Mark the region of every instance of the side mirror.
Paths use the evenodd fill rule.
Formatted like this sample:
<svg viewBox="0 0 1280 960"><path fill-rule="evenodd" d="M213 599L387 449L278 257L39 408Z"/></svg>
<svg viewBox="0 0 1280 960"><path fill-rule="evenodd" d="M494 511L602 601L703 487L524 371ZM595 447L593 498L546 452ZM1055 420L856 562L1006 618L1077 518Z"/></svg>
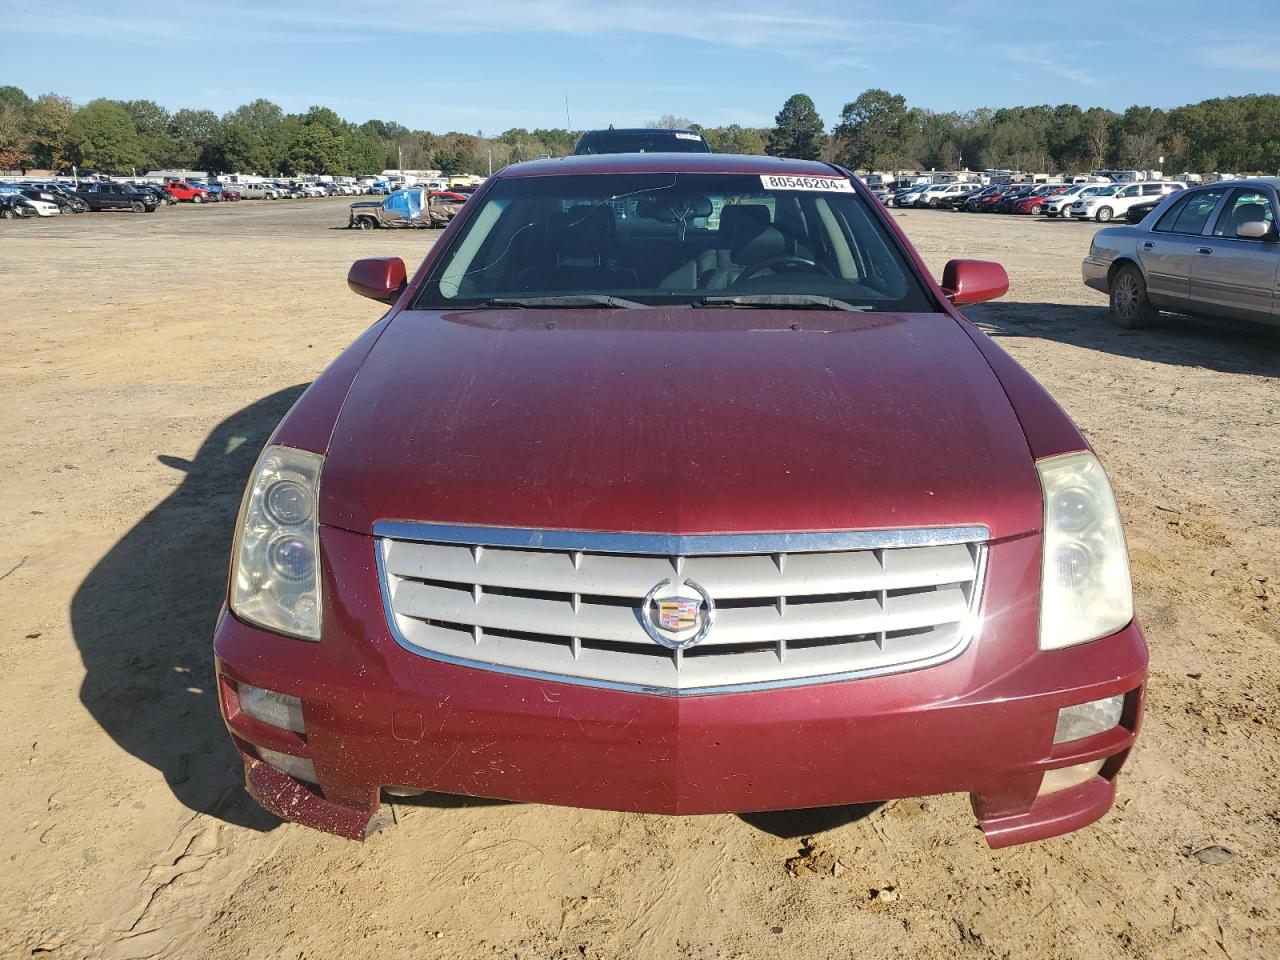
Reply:
<svg viewBox="0 0 1280 960"><path fill-rule="evenodd" d="M398 257L363 258L354 263L348 272L348 284L351 290L362 296L385 303L394 303L407 283L407 275L404 262Z"/></svg>
<svg viewBox="0 0 1280 960"><path fill-rule="evenodd" d="M1265 221L1248 221L1237 226L1236 237L1244 239L1264 240L1274 242L1280 240L1280 236L1275 233L1273 225Z"/></svg>
<svg viewBox="0 0 1280 960"><path fill-rule="evenodd" d="M956 305L975 304L999 298L1007 292L1009 284L1007 273L1001 265L990 261L972 260L952 260L945 265L941 287L949 300Z"/></svg>

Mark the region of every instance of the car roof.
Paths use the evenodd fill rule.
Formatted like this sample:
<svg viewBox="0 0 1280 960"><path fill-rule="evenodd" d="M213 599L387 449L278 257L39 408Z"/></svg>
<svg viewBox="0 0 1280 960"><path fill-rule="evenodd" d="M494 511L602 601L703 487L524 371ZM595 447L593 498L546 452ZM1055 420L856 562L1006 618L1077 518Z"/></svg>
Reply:
<svg viewBox="0 0 1280 960"><path fill-rule="evenodd" d="M582 155L524 162L512 165L495 174L496 179L579 174L684 173L708 173L810 176L817 177L847 176L832 165L816 161L798 160L765 156L701 153L620 153Z"/></svg>
<svg viewBox="0 0 1280 960"><path fill-rule="evenodd" d="M688 128L645 127L641 128L611 128L597 129L585 131L581 136L607 135L611 134L646 135L655 135L660 136L665 135L688 134L703 137L701 132Z"/></svg>

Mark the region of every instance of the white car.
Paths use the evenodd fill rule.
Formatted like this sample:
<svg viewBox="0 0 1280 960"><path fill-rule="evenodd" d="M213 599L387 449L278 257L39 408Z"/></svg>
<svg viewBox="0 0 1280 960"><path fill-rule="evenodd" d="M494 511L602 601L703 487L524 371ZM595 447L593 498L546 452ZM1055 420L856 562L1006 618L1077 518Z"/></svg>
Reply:
<svg viewBox="0 0 1280 960"><path fill-rule="evenodd" d="M1070 216L1070 208L1076 201L1090 198L1105 192L1112 195L1120 185L1114 184L1078 183L1062 193L1054 196L1045 201L1042 207L1042 212L1052 219L1060 216L1065 218Z"/></svg>
<svg viewBox="0 0 1280 960"><path fill-rule="evenodd" d="M914 206L921 207L936 207L942 199L956 196L973 190L976 185L967 183L953 182L928 185L919 194L915 195Z"/></svg>
<svg viewBox="0 0 1280 960"><path fill-rule="evenodd" d="M1076 200L1071 207L1071 217L1078 219L1091 219L1101 222L1109 222L1117 216L1123 216L1131 206L1184 189L1185 185L1179 182L1165 181L1146 181L1136 183L1118 184L1091 197Z"/></svg>
<svg viewBox="0 0 1280 960"><path fill-rule="evenodd" d="M325 197L329 195L327 190L324 185L316 183L305 183L300 186L305 197Z"/></svg>

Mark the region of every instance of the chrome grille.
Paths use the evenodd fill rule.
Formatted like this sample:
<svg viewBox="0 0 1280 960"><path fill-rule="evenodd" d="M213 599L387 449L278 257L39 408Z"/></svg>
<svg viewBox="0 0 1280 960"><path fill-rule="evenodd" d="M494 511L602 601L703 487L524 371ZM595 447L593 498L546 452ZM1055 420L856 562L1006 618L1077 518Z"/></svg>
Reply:
<svg viewBox="0 0 1280 960"><path fill-rule="evenodd" d="M819 682L915 669L949 660L965 648L973 632L985 563L985 527L810 534L671 537L386 523L375 526L379 572L389 622L398 643L415 653L465 665L568 682L670 694L700 694ZM678 652L656 644L641 625L643 599L653 586L673 577L696 581L715 599L715 625L699 645Z"/></svg>

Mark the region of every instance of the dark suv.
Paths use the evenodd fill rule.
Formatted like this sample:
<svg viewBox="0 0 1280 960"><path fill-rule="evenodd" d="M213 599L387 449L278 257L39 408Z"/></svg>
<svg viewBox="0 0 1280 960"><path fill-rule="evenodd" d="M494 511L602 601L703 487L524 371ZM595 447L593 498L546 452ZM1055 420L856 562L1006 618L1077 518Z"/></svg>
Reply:
<svg viewBox="0 0 1280 960"><path fill-rule="evenodd" d="M131 210L136 213L154 212L158 204L156 196L148 192L144 192L129 184L101 181L82 185L75 194L87 203L90 211L119 210Z"/></svg>
<svg viewBox="0 0 1280 960"><path fill-rule="evenodd" d="M616 129L611 127L604 130L587 131L582 135L573 151L574 155L632 153L712 153L701 133L686 129L678 130L658 128Z"/></svg>

